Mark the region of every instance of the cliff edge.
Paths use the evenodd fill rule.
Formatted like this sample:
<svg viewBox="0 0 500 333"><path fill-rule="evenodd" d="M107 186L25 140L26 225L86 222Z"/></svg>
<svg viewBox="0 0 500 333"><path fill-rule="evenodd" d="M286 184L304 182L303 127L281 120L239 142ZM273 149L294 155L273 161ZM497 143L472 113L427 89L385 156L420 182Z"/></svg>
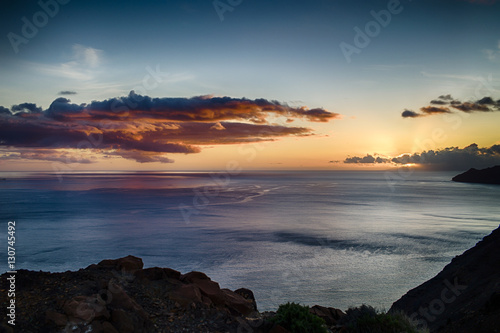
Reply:
<svg viewBox="0 0 500 333"><path fill-rule="evenodd" d="M472 168L467 171L452 178L453 181L460 182L472 183L493 184L500 184L500 166L495 166L488 168L479 170Z"/></svg>
<svg viewBox="0 0 500 333"><path fill-rule="evenodd" d="M392 305L390 311L402 311L422 325L426 325L432 332L500 332L500 228L498 228L489 235L485 237L472 248L455 258L438 274L434 278L411 290Z"/></svg>

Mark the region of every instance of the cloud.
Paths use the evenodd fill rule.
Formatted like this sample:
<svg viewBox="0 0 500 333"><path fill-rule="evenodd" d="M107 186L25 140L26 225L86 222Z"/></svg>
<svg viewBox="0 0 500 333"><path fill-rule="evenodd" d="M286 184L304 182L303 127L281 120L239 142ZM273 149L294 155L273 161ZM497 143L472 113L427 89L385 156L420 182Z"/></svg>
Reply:
<svg viewBox="0 0 500 333"><path fill-rule="evenodd" d="M438 98L430 101L431 106L428 106L420 108L421 113L409 110L403 111L401 115L404 118L414 118L438 114L446 114L451 113L454 111L460 111L468 113L477 112L491 112L500 111L500 100L495 101L492 97L487 96L475 101L462 102L462 101L455 99L449 94L439 96ZM433 106L438 105L440 106Z"/></svg>
<svg viewBox="0 0 500 333"><path fill-rule="evenodd" d="M79 159L68 159L68 148L75 154L79 151L90 151L100 156L117 156L143 163L148 162L172 163L172 160L165 154L186 154L199 153L204 145L240 144L265 141L273 141L279 138L288 136L303 137L313 135L313 131L306 127L270 124L268 118L276 122L276 117L282 117L284 124L286 119L300 119L311 122L325 122L340 116L323 109L309 109L305 107L291 107L283 103L261 99L252 100L244 98L201 96L189 98L154 98L138 95L133 91L127 96L80 104L73 103L68 98L62 97L56 98L45 111L34 103L23 103L10 108L0 107L0 148L7 149L12 153L3 155L3 159L37 159L51 161L65 160L74 163ZM86 162L95 160L81 159ZM62 156L61 150L66 151Z"/></svg>
<svg viewBox="0 0 500 333"><path fill-rule="evenodd" d="M210 129L219 130L225 130L226 128L219 122L210 127Z"/></svg>
<svg viewBox="0 0 500 333"><path fill-rule="evenodd" d="M42 73L53 76L66 78L83 81L88 81L92 79L97 75L99 67L103 61L103 51L98 49L78 44L72 46L72 53L67 62L54 65L52 64L30 63L25 64Z"/></svg>
<svg viewBox="0 0 500 333"><path fill-rule="evenodd" d="M499 60L500 58L500 39L497 43L497 45L496 49L487 49L483 50L483 51L488 59L489 60L493 62Z"/></svg>
<svg viewBox="0 0 500 333"><path fill-rule="evenodd" d="M91 68L94 68L99 66L102 60L102 50L96 49L91 47L85 46L78 44L73 44L73 58L79 63L87 66Z"/></svg>
<svg viewBox="0 0 500 333"><path fill-rule="evenodd" d="M70 91L66 90L67 91L61 91L57 94L62 95L74 95L78 93L74 91Z"/></svg>
<svg viewBox="0 0 500 333"><path fill-rule="evenodd" d="M343 163L359 163L368 164L385 163L395 166L414 164L418 165L425 169L434 170L466 170L472 167L479 168L484 168L500 164L500 145L494 145L488 148L481 148L476 144L472 144L464 148L452 147L436 150L430 150L419 153L409 154L405 154L395 157L389 158L375 157L371 155L367 155L363 157L347 157Z"/></svg>
<svg viewBox="0 0 500 333"><path fill-rule="evenodd" d="M467 113L478 111L483 112L490 112L495 110L491 109L486 105L477 103L473 103L465 102L466 103L457 104L453 105L453 109L454 108Z"/></svg>
<svg viewBox="0 0 500 333"><path fill-rule="evenodd" d="M232 120L249 121L255 123L265 123L270 115L284 116L290 118L301 118L308 121L317 122L327 122L341 115L321 109L308 109L304 107L294 108L276 101L269 101L265 99L254 99L205 96L198 96L190 98L155 98L139 95L132 90L128 96L100 101L93 101L84 107L88 110L87 116L97 119L113 119L118 117L122 119L130 116L136 118L176 121L217 121ZM63 111L58 116L66 116Z"/></svg>
<svg viewBox="0 0 500 333"><path fill-rule="evenodd" d="M42 108L33 103L23 103L21 104L20 104L12 106L11 111L14 113L18 112L25 113L38 113L42 112Z"/></svg>
<svg viewBox="0 0 500 333"><path fill-rule="evenodd" d="M374 164L387 163L389 160L385 158L379 156L375 157L369 154L365 155L367 156L361 157L347 157L344 161L344 163L349 164Z"/></svg>
<svg viewBox="0 0 500 333"><path fill-rule="evenodd" d="M64 163L71 163L75 161L82 164L88 164L96 162L96 156L90 155L87 153L81 153L77 155L71 152L67 151L63 149L28 149L22 148L15 151L0 149L0 160L5 160L9 161L18 160L40 160Z"/></svg>
<svg viewBox="0 0 500 333"><path fill-rule="evenodd" d="M422 116L422 115L414 111L410 110L405 110L404 112L403 110L402 117L405 118L414 118Z"/></svg>
<svg viewBox="0 0 500 333"><path fill-rule="evenodd" d="M446 94L448 95L440 95L438 98L442 100L447 100L449 101L454 99L452 98L451 94Z"/></svg>
<svg viewBox="0 0 500 333"><path fill-rule="evenodd" d="M10 115L12 114L10 110L11 109L6 108L2 106L0 106L0 115L5 114Z"/></svg>
<svg viewBox="0 0 500 333"><path fill-rule="evenodd" d="M432 114L436 114L451 113L451 111L446 107L437 107L430 106L426 107L419 108L423 113L428 115Z"/></svg>

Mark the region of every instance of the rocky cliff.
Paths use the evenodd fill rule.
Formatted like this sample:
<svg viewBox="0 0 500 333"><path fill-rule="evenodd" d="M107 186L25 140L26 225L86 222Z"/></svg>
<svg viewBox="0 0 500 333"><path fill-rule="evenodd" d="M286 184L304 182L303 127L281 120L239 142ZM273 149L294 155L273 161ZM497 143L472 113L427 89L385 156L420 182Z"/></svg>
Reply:
<svg viewBox="0 0 500 333"><path fill-rule="evenodd" d="M75 272L52 273L21 270L15 274L15 328L7 323L11 317L3 315L0 332L91 332L100 333L157 332L246 332L265 333L288 332L282 327L272 323L273 312L259 313L252 291L243 288L235 291L222 288L202 272L193 272L182 274L174 269L156 267L144 269L142 259L132 256L119 259L105 260ZM432 332L500 332L500 227L471 249L456 257L434 278L411 290L393 305L390 311L402 311L422 326L428 326ZM348 328L338 324L349 316L339 309L314 306L309 311L324 319L331 332L348 332ZM11 281L12 274L6 273L1 276L0 287L0 306L9 313Z"/></svg>
<svg viewBox="0 0 500 333"><path fill-rule="evenodd" d="M16 303L15 330L6 322L10 317L5 318L0 331L13 332L152 332L210 332L214 331L227 332L236 332L239 327L247 326L259 318L253 294L249 289L241 289L234 291L222 288L202 272L193 272L184 274L168 268L151 268L143 269L142 259L132 256L115 260L104 260L97 264L75 272L54 273L19 270L15 276ZM1 307L5 309L9 301L7 297L9 287L8 274L3 274L2 279Z"/></svg>
<svg viewBox="0 0 500 333"><path fill-rule="evenodd" d="M400 299L393 304L390 311L401 310L422 325L426 325L433 332L500 332L500 228L498 228L476 245L459 256L455 257L438 275L410 291Z"/></svg>
<svg viewBox="0 0 500 333"><path fill-rule="evenodd" d="M15 327L7 322L12 318L3 316L0 326L0 332L82 332L105 333L159 332L287 332L281 326L271 323L268 319L275 315L275 312L259 313L252 291L244 288L233 291L222 288L203 273L196 271L184 274L172 269L155 267L144 269L142 259L131 255L117 260L105 260L74 272L55 273L20 270L15 274ZM318 306L310 307L310 312L324 319L327 325L335 327L337 320L345 314L337 309ZM7 309L12 298L9 294L11 274L6 273L1 276L0 307Z"/></svg>
<svg viewBox="0 0 500 333"><path fill-rule="evenodd" d="M479 170L472 168L467 171L452 178L453 181L460 182L472 183L495 184L500 184L500 166L495 166L493 167Z"/></svg>

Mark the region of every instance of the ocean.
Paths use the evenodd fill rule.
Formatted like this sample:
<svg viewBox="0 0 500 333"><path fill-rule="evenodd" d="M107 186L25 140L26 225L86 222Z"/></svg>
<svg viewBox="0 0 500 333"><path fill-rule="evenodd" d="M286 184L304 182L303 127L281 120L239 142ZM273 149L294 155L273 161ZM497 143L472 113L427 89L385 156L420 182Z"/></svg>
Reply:
<svg viewBox="0 0 500 333"><path fill-rule="evenodd" d="M7 240L7 221L16 221L16 269L42 270L55 272L80 269L103 259L118 258L131 254L142 258L146 267L169 267L185 273L195 270L204 272L225 289L249 288L254 292L260 311L276 309L279 304L292 301L308 305L318 304L342 309L363 304L387 309L406 292L437 274L452 258L472 246L500 224L500 186L450 182L453 172L404 172L390 171L291 171L214 173L204 172L95 172L65 174L10 172L0 172L0 238ZM7 271L7 244L0 253L2 273Z"/></svg>

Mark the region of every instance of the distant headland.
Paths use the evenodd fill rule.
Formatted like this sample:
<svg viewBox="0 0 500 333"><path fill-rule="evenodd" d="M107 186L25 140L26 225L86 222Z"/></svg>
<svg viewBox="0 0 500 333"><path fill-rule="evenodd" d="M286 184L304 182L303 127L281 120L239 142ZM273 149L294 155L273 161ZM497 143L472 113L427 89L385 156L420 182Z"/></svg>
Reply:
<svg viewBox="0 0 500 333"><path fill-rule="evenodd" d="M453 181L458 182L472 183L491 184L495 184L500 185L500 165L492 167L478 170L479 169L472 168L467 171L452 178Z"/></svg>

